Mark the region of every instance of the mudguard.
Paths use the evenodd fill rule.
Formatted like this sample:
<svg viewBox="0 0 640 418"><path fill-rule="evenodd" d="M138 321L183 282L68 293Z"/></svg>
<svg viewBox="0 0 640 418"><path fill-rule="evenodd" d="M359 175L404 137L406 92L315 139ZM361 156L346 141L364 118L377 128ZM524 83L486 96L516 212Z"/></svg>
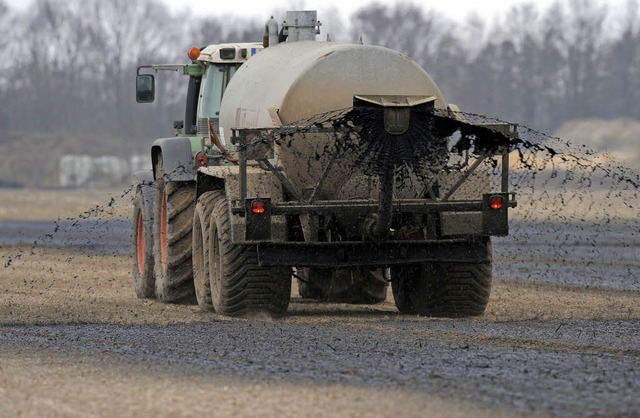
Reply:
<svg viewBox="0 0 640 418"><path fill-rule="evenodd" d="M137 171L132 174L132 183L135 189L138 184L146 186L151 186L154 181L154 174L152 170L143 170L141 171Z"/></svg>
<svg viewBox="0 0 640 418"><path fill-rule="evenodd" d="M271 203L281 203L284 196L281 183L272 173L256 167L247 167L247 195L248 199L259 198L267 199ZM199 168L200 177L197 183L205 184L203 177L209 176L218 180L224 189L226 199L231 208L232 202L239 202L240 196L239 166L209 166ZM270 241L281 242L287 239L286 217L281 215L271 216ZM247 218L236 215L230 217L232 242L246 242L246 228Z"/></svg>
<svg viewBox="0 0 640 418"><path fill-rule="evenodd" d="M152 152L153 174L155 179L157 175L155 171L159 155L162 155L163 166L165 174L165 181L194 181L196 178L196 173L194 165L194 159L190 139L185 137L173 137L158 139L152 144Z"/></svg>

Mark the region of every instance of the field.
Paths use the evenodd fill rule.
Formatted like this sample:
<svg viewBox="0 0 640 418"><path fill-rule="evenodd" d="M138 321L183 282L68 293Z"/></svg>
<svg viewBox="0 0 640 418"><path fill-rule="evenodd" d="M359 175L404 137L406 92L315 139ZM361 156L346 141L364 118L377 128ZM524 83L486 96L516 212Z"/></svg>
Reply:
<svg viewBox="0 0 640 418"><path fill-rule="evenodd" d="M637 247L612 249L611 253L628 251L627 275L598 284L585 284L576 277L595 272L589 251L577 245L572 262L564 255L554 255L551 239L545 248L543 235L554 228L519 226L512 241L497 243L496 276L487 313L479 318L456 320L436 319L398 315L391 295L379 305L356 305L317 303L300 298L294 285L288 316L281 318L232 319L199 310L196 306L167 305L134 297L127 231L129 196L120 192L55 192L1 191L0 259L0 416L258 416L541 416L637 415L640 411L637 394L640 387L640 292L635 287L638 280ZM32 244L32 237L6 243L15 226L37 225L36 237L51 234L55 218L71 218L59 233L61 238ZM94 220L107 225L98 242L114 241L114 247L75 245L64 235L75 221L78 235L92 237ZM539 243L531 242L529 227L538 232ZM515 244L519 249L514 255L503 249Z"/></svg>
<svg viewBox="0 0 640 418"><path fill-rule="evenodd" d="M0 220L49 220L84 217L105 218L121 217L128 218L131 212L131 207L128 189L118 190L67 190L45 189L0 189Z"/></svg>

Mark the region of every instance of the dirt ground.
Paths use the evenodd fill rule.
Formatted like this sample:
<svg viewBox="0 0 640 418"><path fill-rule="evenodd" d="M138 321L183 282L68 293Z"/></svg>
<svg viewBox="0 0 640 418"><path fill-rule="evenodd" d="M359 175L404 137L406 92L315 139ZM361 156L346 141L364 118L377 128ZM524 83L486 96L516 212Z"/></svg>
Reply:
<svg viewBox="0 0 640 418"><path fill-rule="evenodd" d="M483 416L640 416L640 292L543 284L510 277L496 277L486 315L478 318L455 320L398 315L391 296L378 306L317 303L300 298L294 285L288 316L281 318L234 319L199 310L196 306L170 305L136 298L133 288L130 256L81 251L66 248L25 245L0 248L0 416L347 416L407 416L424 417ZM87 206L83 195L64 209L56 207L22 214L27 220L66 215ZM20 204L6 201L0 192L0 209ZM124 202L120 213L128 213Z"/></svg>
<svg viewBox="0 0 640 418"><path fill-rule="evenodd" d="M0 248L0 260L4 264L12 260L0 273L0 283L2 291L0 309L0 324L11 325L92 323L97 324L145 324L164 325L197 321L226 320L214 314L200 311L197 307L158 303L154 301L137 299L133 289L130 257L122 255L101 255L56 248L29 247ZM594 290L525 283L527 282L496 280L493 285L490 303L484 316L471 321L482 323L544 319L613 319L617 318L640 319L640 295L636 292ZM299 298L294 280L290 317L282 319L286 322L306 322L308 318L298 317L295 313L310 314L315 310L321 311L318 321L335 323L344 319L339 311L344 308L351 312L397 314L391 293L384 303L374 305L318 304L307 302ZM329 308L336 311L337 317L332 317L325 312Z"/></svg>
<svg viewBox="0 0 640 418"><path fill-rule="evenodd" d="M0 220L49 220L71 218L77 218L81 216L104 217L129 217L131 212L131 201L129 188L108 190L72 190L50 189L0 189Z"/></svg>
<svg viewBox="0 0 640 418"><path fill-rule="evenodd" d="M637 361L640 354L638 348L608 346L606 342L533 337L516 333L476 331L510 324L537 323L541 329L552 324L556 335L565 323L570 327L581 321L616 321L622 319L637 322L640 317L640 294L615 291L584 290L497 280L486 316L462 321L402 317L397 314L390 296L386 303L370 306L313 303L300 299L293 289L289 316L275 321L264 319L245 320L227 318L189 306L169 305L135 298L130 275L131 261L127 255L107 256L73 252L64 248L0 248L0 261L12 263L0 272L0 352L0 401L4 407L0 416L197 416L213 410L216 416L488 416L509 416L550 411L513 409L507 400L488 403L447 391L426 390L420 386L351 384L314 377L303 383L249 373L229 373L225 367L214 367L218 373L208 374L209 363L202 369L200 364L155 357L137 344L135 326L161 333L171 332L168 328L220 325L243 328L252 325L295 327L292 338L323 338L314 334L318 329L343 331L349 333L380 332L392 338L403 329L413 338L444 341L450 346L506 347L510 350L539 350L599 356L631 356ZM100 326L117 327L130 335L123 341L95 346L82 341L86 334L101 333ZM200 357L196 349L190 348L187 355ZM57 334L60 327L68 329L61 335ZM295 339L287 342L294 349Z"/></svg>

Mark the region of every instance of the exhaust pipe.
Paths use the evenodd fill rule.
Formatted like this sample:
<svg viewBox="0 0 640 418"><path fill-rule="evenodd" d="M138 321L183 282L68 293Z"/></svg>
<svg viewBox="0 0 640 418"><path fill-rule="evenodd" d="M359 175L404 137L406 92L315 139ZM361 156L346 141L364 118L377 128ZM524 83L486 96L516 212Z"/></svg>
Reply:
<svg viewBox="0 0 640 418"><path fill-rule="evenodd" d="M263 39L263 45L265 48L279 44L279 37L278 24L272 15L265 25L265 29Z"/></svg>

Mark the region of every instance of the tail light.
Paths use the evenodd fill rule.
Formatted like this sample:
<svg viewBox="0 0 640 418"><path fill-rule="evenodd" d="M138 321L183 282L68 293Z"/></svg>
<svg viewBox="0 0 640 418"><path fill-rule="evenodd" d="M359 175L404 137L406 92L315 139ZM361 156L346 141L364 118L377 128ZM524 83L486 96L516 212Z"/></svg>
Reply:
<svg viewBox="0 0 640 418"><path fill-rule="evenodd" d="M205 153L201 152L198 152L196 155L195 159L198 166L203 167L207 165L208 161L208 157Z"/></svg>
<svg viewBox="0 0 640 418"><path fill-rule="evenodd" d="M251 211L255 214L264 214L266 209L265 210L265 205L263 201L261 200L254 200L251 204Z"/></svg>
<svg viewBox="0 0 640 418"><path fill-rule="evenodd" d="M503 208L504 204L504 200L503 196L491 196L489 200L489 207L494 210L499 210Z"/></svg>
<svg viewBox="0 0 640 418"><path fill-rule="evenodd" d="M250 241L263 240L267 240L271 239L271 200L268 198L248 198L245 200L246 220L246 233L245 238Z"/></svg>
<svg viewBox="0 0 640 418"><path fill-rule="evenodd" d="M508 219L508 207L516 207L515 193L501 192L503 193L497 193L483 194L482 219L482 234L485 236L507 236L509 232Z"/></svg>

